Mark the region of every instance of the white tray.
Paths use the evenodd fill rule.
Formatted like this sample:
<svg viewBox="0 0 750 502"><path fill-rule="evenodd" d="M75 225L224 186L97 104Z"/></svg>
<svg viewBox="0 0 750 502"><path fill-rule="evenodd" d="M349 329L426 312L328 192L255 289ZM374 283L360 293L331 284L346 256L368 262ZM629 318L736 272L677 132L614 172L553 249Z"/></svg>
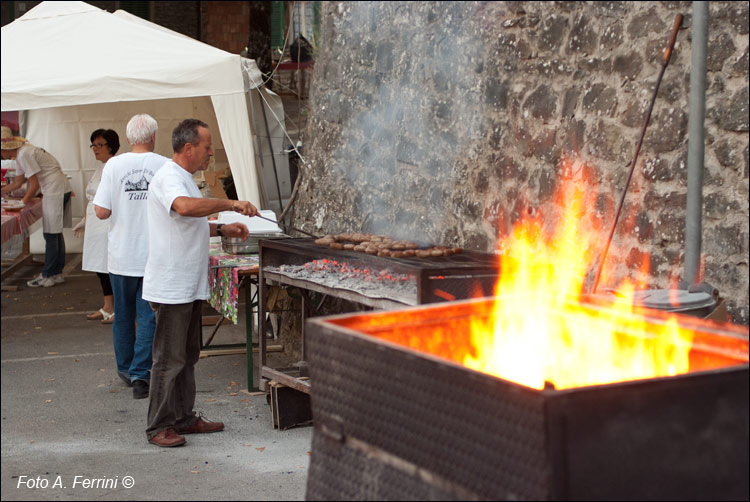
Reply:
<svg viewBox="0 0 750 502"><path fill-rule="evenodd" d="M282 233L282 229L277 224L269 222L260 218L246 216L236 212L230 211L225 211L218 214L218 223L225 224L240 222L245 224L251 234ZM274 212L270 210L261 210L260 214L265 217L276 221L276 216Z"/></svg>

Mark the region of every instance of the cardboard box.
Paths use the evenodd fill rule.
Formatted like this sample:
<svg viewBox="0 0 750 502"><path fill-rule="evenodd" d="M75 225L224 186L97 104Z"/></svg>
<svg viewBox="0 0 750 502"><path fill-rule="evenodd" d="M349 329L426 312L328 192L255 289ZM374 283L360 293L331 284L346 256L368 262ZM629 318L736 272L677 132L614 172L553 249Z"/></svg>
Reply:
<svg viewBox="0 0 750 502"><path fill-rule="evenodd" d="M204 171L203 173L206 183L210 190L213 197L223 199L228 199L228 198L223 188L222 180L216 172L210 171Z"/></svg>

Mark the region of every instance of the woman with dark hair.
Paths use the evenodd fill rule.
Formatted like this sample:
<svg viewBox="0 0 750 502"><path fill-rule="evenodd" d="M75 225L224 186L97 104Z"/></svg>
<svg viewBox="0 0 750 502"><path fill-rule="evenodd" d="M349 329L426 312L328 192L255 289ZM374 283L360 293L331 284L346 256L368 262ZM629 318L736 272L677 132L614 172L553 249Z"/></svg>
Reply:
<svg viewBox="0 0 750 502"><path fill-rule="evenodd" d="M97 160L102 163L94 173L86 188L88 203L85 216L73 230L76 237L84 236L82 270L96 272L101 284L103 295L103 306L97 311L86 316L88 320L100 320L104 324L111 324L114 319L114 304L113 293L107 266L109 220L102 220L96 217L93 204L93 199L101 180L104 164L118 152L120 146L119 137L115 131L110 129L97 129L90 135L91 147Z"/></svg>

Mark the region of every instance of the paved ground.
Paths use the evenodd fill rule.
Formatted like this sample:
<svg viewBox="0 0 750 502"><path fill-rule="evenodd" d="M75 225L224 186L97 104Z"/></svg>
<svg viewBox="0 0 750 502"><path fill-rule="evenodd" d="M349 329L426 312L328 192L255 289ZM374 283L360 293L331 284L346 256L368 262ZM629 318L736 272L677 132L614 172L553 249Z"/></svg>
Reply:
<svg viewBox="0 0 750 502"><path fill-rule="evenodd" d="M148 400L133 400L131 391L116 376L110 326L86 320L84 315L100 307L100 286L94 274L80 271L80 255L69 255L66 282L51 288L29 289L24 283L41 269L33 264L19 271L7 283L20 285L18 292L2 292L1 382L2 390L2 450L0 499L5 500L304 500L312 427L302 427L284 431L273 430L265 396L248 394L244 354L202 358L197 367L198 394L195 408L211 420L225 421L226 431L209 435L190 435L186 446L168 449L148 445L144 431ZM238 326L222 325L213 343L229 343L244 340L244 320L242 315ZM213 327L204 327L204 339L209 335Z"/></svg>

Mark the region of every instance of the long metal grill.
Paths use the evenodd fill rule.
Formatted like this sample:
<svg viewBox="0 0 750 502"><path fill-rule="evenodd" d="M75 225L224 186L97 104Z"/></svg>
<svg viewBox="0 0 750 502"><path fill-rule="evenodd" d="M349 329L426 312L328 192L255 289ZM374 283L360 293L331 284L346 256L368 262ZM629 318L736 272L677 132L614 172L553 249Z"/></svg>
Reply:
<svg viewBox="0 0 750 502"><path fill-rule="evenodd" d="M357 267L377 271L387 269L397 274L408 274L413 276L416 283L416 292L413 299L399 302L411 305L431 303L491 295L499 273L499 266L494 255L469 251L449 256L422 258L398 258L373 256L364 253L333 249L316 245L311 238L292 238L288 239L265 240L260 243L260 260L263 270L270 267L302 265L313 260L329 259L347 263Z"/></svg>

